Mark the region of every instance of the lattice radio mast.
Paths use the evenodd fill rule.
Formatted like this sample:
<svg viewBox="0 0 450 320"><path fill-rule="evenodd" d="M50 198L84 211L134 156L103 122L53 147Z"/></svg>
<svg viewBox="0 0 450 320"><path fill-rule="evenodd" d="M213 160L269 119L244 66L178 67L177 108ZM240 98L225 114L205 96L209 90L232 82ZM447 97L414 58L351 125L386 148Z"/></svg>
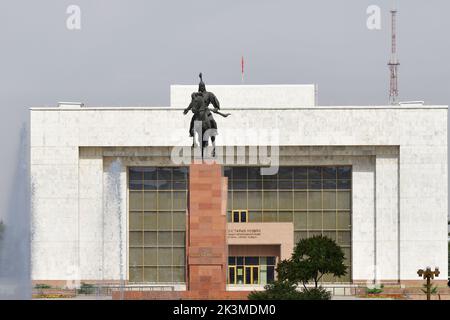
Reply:
<svg viewBox="0 0 450 320"><path fill-rule="evenodd" d="M388 64L390 71L390 88L389 101L392 106L398 103L398 67L400 64L398 60L397 53L397 32L396 23L397 11L394 7L391 11L391 25L392 29L391 58Z"/></svg>

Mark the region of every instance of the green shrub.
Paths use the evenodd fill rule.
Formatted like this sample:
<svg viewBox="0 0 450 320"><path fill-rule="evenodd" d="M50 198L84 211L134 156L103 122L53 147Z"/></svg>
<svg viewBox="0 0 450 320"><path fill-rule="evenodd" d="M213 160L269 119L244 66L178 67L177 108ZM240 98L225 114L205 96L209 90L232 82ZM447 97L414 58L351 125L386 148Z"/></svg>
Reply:
<svg viewBox="0 0 450 320"><path fill-rule="evenodd" d="M95 286L91 284L89 284L82 282L80 288L77 290L78 294L93 294L95 289Z"/></svg>
<svg viewBox="0 0 450 320"><path fill-rule="evenodd" d="M383 292L383 290L384 289L375 287L373 288L366 288L366 293L369 294L379 294Z"/></svg>
<svg viewBox="0 0 450 320"><path fill-rule="evenodd" d="M301 292L296 291L296 286L288 282L273 281L275 282L269 284L264 287L266 291L254 291L249 294L248 297L249 300L302 300Z"/></svg>
<svg viewBox="0 0 450 320"><path fill-rule="evenodd" d="M319 286L319 287L306 290L305 289L302 293L302 300L330 300L331 298L331 293L322 287Z"/></svg>
<svg viewBox="0 0 450 320"><path fill-rule="evenodd" d="M306 289L305 288L302 292L298 291L296 285L293 284L286 281L276 281L272 283L265 286L265 291L254 291L249 294L248 297L249 300L331 300L331 294L322 287Z"/></svg>
<svg viewBox="0 0 450 320"><path fill-rule="evenodd" d="M50 289L51 287L50 285L46 284L36 284L34 288L37 289Z"/></svg>

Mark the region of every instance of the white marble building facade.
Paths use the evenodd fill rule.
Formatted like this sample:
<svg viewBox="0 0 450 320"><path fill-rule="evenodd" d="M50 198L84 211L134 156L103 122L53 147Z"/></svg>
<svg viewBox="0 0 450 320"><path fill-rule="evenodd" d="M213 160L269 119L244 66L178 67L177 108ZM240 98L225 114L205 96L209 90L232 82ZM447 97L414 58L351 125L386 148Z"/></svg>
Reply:
<svg viewBox="0 0 450 320"><path fill-rule="evenodd" d="M279 165L352 165L352 281L357 282L405 282L418 280L417 269L429 266L440 266L442 281L448 276L447 235L447 106L406 105L390 106L316 106L315 86L250 86L218 86L215 91L225 110L233 115L227 119L216 117L219 128L218 145L240 147L248 152L254 146L279 142ZM190 96L184 93L197 90L195 86L172 86L171 107L134 107L106 108L67 106L31 109L31 170L33 197L32 230L32 278L35 282L85 280L119 281L127 279L127 167L135 165L170 165L173 146L188 146L192 143L187 134L190 117L182 115L183 105L187 106ZM111 163L120 158L118 178L120 201L110 200L109 184ZM247 154L235 156L235 160L252 161ZM280 97L293 103L280 106ZM111 214L111 205L124 214Z"/></svg>

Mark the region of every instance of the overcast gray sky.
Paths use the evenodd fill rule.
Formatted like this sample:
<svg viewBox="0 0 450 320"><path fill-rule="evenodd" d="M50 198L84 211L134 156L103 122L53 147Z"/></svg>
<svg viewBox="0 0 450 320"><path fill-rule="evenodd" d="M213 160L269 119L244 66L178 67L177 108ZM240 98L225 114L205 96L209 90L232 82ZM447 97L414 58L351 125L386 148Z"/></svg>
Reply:
<svg viewBox="0 0 450 320"><path fill-rule="evenodd" d="M92 106L169 105L169 84L196 84L198 71L204 71L206 84L239 84L241 80L240 71L240 56L245 55L246 84L290 84L315 83L319 85L319 103L325 105L386 104L388 96L389 18L390 0L244 0L238 1L190 0L38 0L1 0L0 5L0 123L2 159L0 169L0 209L5 210L14 173L21 125L29 120L28 108L34 106L55 106L58 101L80 101ZM399 20L400 100L424 100L430 104L450 104L450 37L450 0L398 0ZM66 9L71 3L81 7L81 30L71 31L66 28ZM366 26L368 5L379 5L382 10L381 31L369 31Z"/></svg>

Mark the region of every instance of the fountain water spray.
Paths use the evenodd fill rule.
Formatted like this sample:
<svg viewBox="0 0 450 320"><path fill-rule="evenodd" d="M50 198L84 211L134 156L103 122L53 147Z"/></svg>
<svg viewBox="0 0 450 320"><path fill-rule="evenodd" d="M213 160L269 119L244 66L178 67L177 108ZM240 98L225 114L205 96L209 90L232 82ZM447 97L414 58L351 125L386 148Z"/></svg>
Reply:
<svg viewBox="0 0 450 320"><path fill-rule="evenodd" d="M2 230L0 236L0 300L5 299L31 299L30 234L30 209L31 205L30 201L29 166L29 138L26 124L24 124L21 130L16 171L14 175L14 181L11 187L11 194L6 212L0 215L0 221L2 221Z"/></svg>
<svg viewBox="0 0 450 320"><path fill-rule="evenodd" d="M116 230L118 230L119 236L119 262L120 284L120 299L122 300L124 297L124 262L123 253L124 251L122 237L123 231L122 220L123 216L122 207L123 202L121 192L121 177L122 165L121 160L118 158L112 162L107 171L106 190L106 199L107 199L105 207L106 211L104 214L113 215L117 218L118 225Z"/></svg>

